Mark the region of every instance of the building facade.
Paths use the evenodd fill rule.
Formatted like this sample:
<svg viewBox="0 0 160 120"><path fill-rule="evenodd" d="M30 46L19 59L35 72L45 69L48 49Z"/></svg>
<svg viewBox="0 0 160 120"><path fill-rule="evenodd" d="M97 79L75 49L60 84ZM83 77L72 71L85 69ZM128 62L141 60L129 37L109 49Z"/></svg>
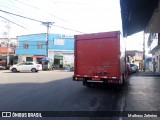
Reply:
<svg viewBox="0 0 160 120"><path fill-rule="evenodd" d="M126 51L127 62L136 64L138 66L139 70L143 70L143 52L141 51L133 50L129 50L131 51Z"/></svg>
<svg viewBox="0 0 160 120"><path fill-rule="evenodd" d="M64 35L60 34L49 34L48 39L48 46L47 43L47 34L45 33L41 33L43 34L35 34L18 36L17 38L19 45L16 49L15 52L16 55L18 55L18 62L27 61L41 62L41 59L47 56L48 53L48 56L56 67L61 68L66 66L64 65L68 65L72 66L73 65L74 57L74 40L73 36ZM48 47L48 51L47 49Z"/></svg>
<svg viewBox="0 0 160 120"><path fill-rule="evenodd" d="M149 53L152 54L152 64L153 68L152 66L152 71L156 73L160 73L160 33L151 33L148 38L148 41Z"/></svg>
<svg viewBox="0 0 160 120"><path fill-rule="evenodd" d="M7 62L12 65L12 64L16 63L17 59L17 58L14 53L15 53L15 49L17 45L18 45L17 40L16 38L9 38L11 39L5 38L0 38L0 64L2 64L6 66L7 64Z"/></svg>

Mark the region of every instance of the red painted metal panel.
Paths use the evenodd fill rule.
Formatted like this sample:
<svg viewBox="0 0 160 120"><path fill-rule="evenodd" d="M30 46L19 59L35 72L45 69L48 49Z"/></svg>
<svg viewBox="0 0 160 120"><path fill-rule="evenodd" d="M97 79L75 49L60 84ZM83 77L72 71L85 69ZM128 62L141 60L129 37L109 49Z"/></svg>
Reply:
<svg viewBox="0 0 160 120"><path fill-rule="evenodd" d="M121 33L118 31L115 31L111 32L105 32L97 33L87 34L79 35L75 35L75 39L78 40L92 39L97 39L101 38L99 39L104 38L115 38Z"/></svg>
<svg viewBox="0 0 160 120"><path fill-rule="evenodd" d="M120 52L120 40L119 36L120 32L116 31L117 32L109 32L99 33L80 35L75 35L75 69L74 73L75 77L77 75L84 76L82 75L95 76L100 76L115 77L119 78L120 76L120 58L119 60Z"/></svg>

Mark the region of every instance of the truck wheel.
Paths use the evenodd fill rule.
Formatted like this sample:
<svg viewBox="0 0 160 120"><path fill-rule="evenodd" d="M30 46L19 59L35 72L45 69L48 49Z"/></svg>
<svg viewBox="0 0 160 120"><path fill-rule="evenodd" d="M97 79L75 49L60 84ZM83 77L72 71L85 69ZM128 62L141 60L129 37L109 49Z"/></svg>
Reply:
<svg viewBox="0 0 160 120"><path fill-rule="evenodd" d="M123 72L122 77L122 85L126 84L125 83L125 76Z"/></svg>
<svg viewBox="0 0 160 120"><path fill-rule="evenodd" d="M91 83L87 82L87 79L84 79L83 81L83 85L89 87L91 87Z"/></svg>
<svg viewBox="0 0 160 120"><path fill-rule="evenodd" d="M86 86L89 87L91 87L91 83L87 82Z"/></svg>
<svg viewBox="0 0 160 120"><path fill-rule="evenodd" d="M87 85L87 81L85 80L83 80L83 85L86 86Z"/></svg>

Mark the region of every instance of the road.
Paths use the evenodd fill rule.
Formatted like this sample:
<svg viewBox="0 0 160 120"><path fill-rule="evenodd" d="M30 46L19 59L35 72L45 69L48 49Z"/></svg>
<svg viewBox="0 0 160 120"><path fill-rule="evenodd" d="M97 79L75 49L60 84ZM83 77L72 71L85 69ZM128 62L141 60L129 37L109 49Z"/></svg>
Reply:
<svg viewBox="0 0 160 120"><path fill-rule="evenodd" d="M73 72L51 71L41 71L37 73L32 73L28 72L24 73L12 73L6 70L7 71L0 71L0 111L149 111L151 110L156 111L160 111L160 100L158 96L160 96L160 88L159 90L160 82L160 77L148 76L143 76L139 73L134 74L129 78L127 83L122 90L118 91L118 90L106 87L96 86L92 88L88 88L84 86L79 82L72 81ZM117 117L112 118L96 117L73 117L75 118L67 117L56 117L52 118L44 118L44 120L49 119L55 120L55 119L59 120L74 119L79 120L83 119L90 120L104 120L108 119L117 120L123 120L121 119L127 120L128 118Z"/></svg>

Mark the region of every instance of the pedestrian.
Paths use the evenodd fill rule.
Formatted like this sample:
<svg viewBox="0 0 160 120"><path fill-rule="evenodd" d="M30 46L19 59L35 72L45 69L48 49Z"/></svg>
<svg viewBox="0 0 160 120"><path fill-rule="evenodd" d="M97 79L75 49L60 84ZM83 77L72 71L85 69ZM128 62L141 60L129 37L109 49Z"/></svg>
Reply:
<svg viewBox="0 0 160 120"><path fill-rule="evenodd" d="M52 70L56 70L54 69L56 68L53 62L52 66Z"/></svg>

